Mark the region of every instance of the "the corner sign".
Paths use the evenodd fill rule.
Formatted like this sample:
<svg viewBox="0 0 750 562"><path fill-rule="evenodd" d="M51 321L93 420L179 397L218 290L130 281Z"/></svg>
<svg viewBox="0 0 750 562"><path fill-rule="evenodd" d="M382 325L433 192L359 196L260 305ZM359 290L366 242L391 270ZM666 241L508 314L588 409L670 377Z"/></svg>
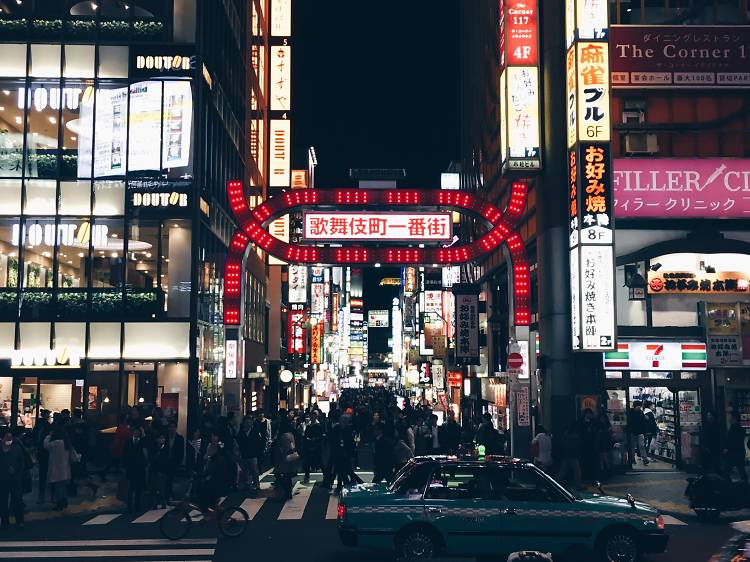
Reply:
<svg viewBox="0 0 750 562"><path fill-rule="evenodd" d="M616 351L604 352L604 369L609 370L664 371L699 371L706 370L707 364L707 357L706 344L701 342L669 342L647 341L636 341L632 342L618 342Z"/></svg>

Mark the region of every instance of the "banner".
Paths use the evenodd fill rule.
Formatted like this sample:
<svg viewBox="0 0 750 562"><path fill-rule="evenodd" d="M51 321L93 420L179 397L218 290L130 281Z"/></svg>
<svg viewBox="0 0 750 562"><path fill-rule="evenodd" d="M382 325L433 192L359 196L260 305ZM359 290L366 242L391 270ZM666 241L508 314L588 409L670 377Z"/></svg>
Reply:
<svg viewBox="0 0 750 562"><path fill-rule="evenodd" d="M457 364L479 364L479 313L478 286L461 284L456 284L453 288L456 306L456 348L455 355Z"/></svg>
<svg viewBox="0 0 750 562"><path fill-rule="evenodd" d="M323 349L323 345L324 323L319 322L312 327L311 334L310 353L311 357L310 362L314 365L318 365L322 363Z"/></svg>
<svg viewBox="0 0 750 562"><path fill-rule="evenodd" d="M674 158L616 158L613 167L614 207L616 218L657 218L661 219L704 218L750 218L750 159L731 158L680 159Z"/></svg>
<svg viewBox="0 0 750 562"><path fill-rule="evenodd" d="M307 266L290 265L288 275L288 299L289 303L303 303L307 302Z"/></svg>
<svg viewBox="0 0 750 562"><path fill-rule="evenodd" d="M750 26L651 26L619 25L610 27L611 61L611 83L613 88L671 88L676 87L745 88L750 87L750 60L748 53L750 42Z"/></svg>

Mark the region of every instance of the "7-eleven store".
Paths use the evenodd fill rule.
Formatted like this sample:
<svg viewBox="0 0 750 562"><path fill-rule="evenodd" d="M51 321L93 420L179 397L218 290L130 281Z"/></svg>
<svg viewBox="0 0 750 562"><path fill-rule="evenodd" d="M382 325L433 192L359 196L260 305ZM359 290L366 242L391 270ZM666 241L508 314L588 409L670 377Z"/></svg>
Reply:
<svg viewBox="0 0 750 562"><path fill-rule="evenodd" d="M628 413L636 401L650 402L657 422L658 431L652 438L649 451L653 460L648 470L700 465L700 433L702 417L703 399L707 401L711 391L711 383L707 369L706 343L696 341L665 341L620 339L616 351L604 354L604 384L607 401L607 412L612 425L614 441L613 461L616 466L631 465L634 470L645 466L632 456L632 446L627 429Z"/></svg>

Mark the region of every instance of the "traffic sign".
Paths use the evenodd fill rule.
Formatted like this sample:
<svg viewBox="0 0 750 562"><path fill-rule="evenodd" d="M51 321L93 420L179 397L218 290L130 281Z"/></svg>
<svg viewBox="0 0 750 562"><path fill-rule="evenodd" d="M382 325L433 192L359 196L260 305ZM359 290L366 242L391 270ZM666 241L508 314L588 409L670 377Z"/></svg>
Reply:
<svg viewBox="0 0 750 562"><path fill-rule="evenodd" d="M508 355L507 363L508 369L519 369L523 366L524 362L523 356L519 353L515 352Z"/></svg>

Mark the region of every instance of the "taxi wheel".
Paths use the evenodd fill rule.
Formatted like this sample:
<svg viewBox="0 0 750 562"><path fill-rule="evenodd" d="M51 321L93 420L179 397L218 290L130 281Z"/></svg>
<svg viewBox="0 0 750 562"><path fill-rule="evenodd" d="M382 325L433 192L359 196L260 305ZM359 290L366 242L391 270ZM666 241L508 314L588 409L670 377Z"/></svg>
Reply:
<svg viewBox="0 0 750 562"><path fill-rule="evenodd" d="M624 529L615 529L604 534L599 541L599 548L601 559L605 562L636 562L639 558L638 547L633 533Z"/></svg>
<svg viewBox="0 0 750 562"><path fill-rule="evenodd" d="M399 557L409 560L412 559L431 559L437 554L438 544L432 532L422 528L416 528L406 532L403 537L399 540L397 551Z"/></svg>

